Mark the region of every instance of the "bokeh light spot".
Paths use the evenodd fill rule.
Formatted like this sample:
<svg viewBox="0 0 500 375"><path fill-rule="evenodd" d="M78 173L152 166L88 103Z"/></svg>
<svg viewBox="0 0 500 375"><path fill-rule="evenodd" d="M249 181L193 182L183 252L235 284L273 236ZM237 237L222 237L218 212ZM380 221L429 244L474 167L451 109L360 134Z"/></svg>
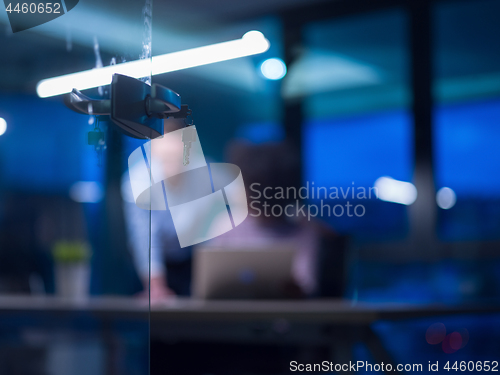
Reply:
<svg viewBox="0 0 500 375"><path fill-rule="evenodd" d="M450 341L451 339L451 335L453 334L448 334L444 339L442 343L442 349L445 353L449 354L453 353L457 351L457 349L452 348Z"/></svg>
<svg viewBox="0 0 500 375"><path fill-rule="evenodd" d="M467 329L463 328L458 331L460 333L462 340L461 348L464 348L467 344L469 340L469 333Z"/></svg>
<svg viewBox="0 0 500 375"><path fill-rule="evenodd" d="M455 205L456 201L456 195L454 191L450 188L446 187L443 187L437 192L436 197L436 201L438 206L443 209L449 209L453 207Z"/></svg>
<svg viewBox="0 0 500 375"><path fill-rule="evenodd" d="M264 77L270 80L277 80L281 79L286 75L287 69L285 64L282 59L276 58L271 58L266 60L262 63L260 68L262 73Z"/></svg>
<svg viewBox="0 0 500 375"><path fill-rule="evenodd" d="M449 335L449 344L451 348L455 350L459 350L462 346L462 337L460 333L455 331Z"/></svg>
<svg viewBox="0 0 500 375"><path fill-rule="evenodd" d="M2 135L6 132L7 128L7 123L4 119L0 117L0 135Z"/></svg>
<svg viewBox="0 0 500 375"><path fill-rule="evenodd" d="M426 340L429 344L433 345L438 344L443 341L446 336L446 328L444 324L442 323L436 323L434 324L433 324L427 329L426 334Z"/></svg>

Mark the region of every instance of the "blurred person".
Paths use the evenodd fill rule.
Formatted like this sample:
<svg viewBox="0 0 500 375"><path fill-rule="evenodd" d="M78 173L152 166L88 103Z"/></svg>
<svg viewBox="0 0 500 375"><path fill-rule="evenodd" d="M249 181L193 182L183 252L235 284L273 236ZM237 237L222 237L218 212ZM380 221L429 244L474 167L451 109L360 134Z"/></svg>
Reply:
<svg viewBox="0 0 500 375"><path fill-rule="evenodd" d="M274 192L278 188L299 188L297 172L300 165L300 160L293 148L285 142L273 143L253 144L242 141L234 141L228 149L227 161L240 167L247 192L247 198L249 206L249 215L241 224L232 230L199 246L237 249L242 248L246 249L250 248L289 247L297 249L292 268L292 274L294 285L290 285L289 297L310 296L316 292L318 279L317 272L317 259L322 236L334 236L333 231L317 221L308 221L303 217L291 217L284 214L278 216L259 213L251 207L252 197L260 196L270 207L277 205L283 208L296 200L292 197L276 198L273 192L268 199L264 197L264 189Z"/></svg>
<svg viewBox="0 0 500 375"><path fill-rule="evenodd" d="M159 299L175 295L190 295L192 247L181 248L170 211L151 210L151 264L149 269L149 211L138 208L135 204L131 192L128 172L123 178L123 193L125 200L125 214L128 227L129 239L133 252L136 265L146 292L149 285L149 271L151 276L151 299ZM289 286L289 296L313 295L317 288L317 259L322 237L332 235L333 231L315 221L308 221L302 217L275 216L255 215L255 211L250 207L248 216L239 226L220 236L198 245L202 247L261 248L276 246L288 246L296 249L292 272L294 284ZM258 190L262 195L264 188L291 187L298 188L296 176L300 161L293 149L285 143L252 144L235 140L228 149L227 157L228 161L240 167L247 192L248 204L252 202L252 197ZM151 156L153 160L160 161L166 177L180 173L181 165L170 162L183 152L183 143L176 142L170 144L162 143L162 147L152 147ZM276 199L272 197L265 202L271 206L278 205L284 207L294 199ZM192 186L187 180L179 179L176 191L190 190ZM165 133L175 130L179 127L165 121Z"/></svg>
<svg viewBox="0 0 500 375"><path fill-rule="evenodd" d="M151 299L161 299L176 295L189 295L191 278L191 247L181 248L171 215L170 210L145 210L136 206L132 193L128 170L122 178L122 195L124 199L124 210L130 246L134 257L137 271L144 287L143 295L147 297L149 285L151 289ZM178 142L172 142L164 147L151 147L151 157L159 162L164 170L165 175L174 175L180 172L181 166L174 163L169 163L176 155L183 153L183 144ZM183 121L169 119L164 122L164 132L166 133L177 130L185 125ZM151 233L151 260L149 256L149 233ZM183 186L177 188L182 191Z"/></svg>

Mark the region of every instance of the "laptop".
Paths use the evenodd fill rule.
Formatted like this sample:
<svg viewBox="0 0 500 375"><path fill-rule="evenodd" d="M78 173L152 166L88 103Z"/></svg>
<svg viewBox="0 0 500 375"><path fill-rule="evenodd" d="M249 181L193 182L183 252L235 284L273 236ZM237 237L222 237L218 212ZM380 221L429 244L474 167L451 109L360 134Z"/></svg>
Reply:
<svg viewBox="0 0 500 375"><path fill-rule="evenodd" d="M296 249L289 247L279 247L238 249L232 248L217 248L199 248L195 251L193 261L193 281L192 286L193 296L202 299L278 299L287 297L287 290L292 284L292 262Z"/></svg>

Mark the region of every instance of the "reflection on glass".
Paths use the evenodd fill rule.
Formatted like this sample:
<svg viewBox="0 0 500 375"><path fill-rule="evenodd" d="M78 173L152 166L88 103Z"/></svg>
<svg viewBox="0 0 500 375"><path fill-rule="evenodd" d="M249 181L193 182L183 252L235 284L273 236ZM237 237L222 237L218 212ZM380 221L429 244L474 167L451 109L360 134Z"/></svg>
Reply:
<svg viewBox="0 0 500 375"><path fill-rule="evenodd" d="M148 369L148 349L147 300L134 299L133 295L141 291L142 287L130 255L120 193L120 182L129 155L128 142L145 143L126 139L106 119L74 113L64 106L61 96L43 100L35 94L35 83L43 79L86 70L98 71L108 66L134 60L151 58L151 1L127 2L126 7L114 11L82 1L64 16L26 31L0 37L0 50L9 52L2 57L2 70L10 83L2 88L0 111L1 144L0 149L0 278L1 331L10 333L2 336L0 360L2 371L21 374L108 374L112 373L145 374ZM83 93L95 99L108 99L109 95L109 81ZM149 254L149 216L145 216L143 250ZM89 145L89 133L103 134L96 145ZM27 64L18 62L22 53ZM150 83L150 71L144 73Z"/></svg>

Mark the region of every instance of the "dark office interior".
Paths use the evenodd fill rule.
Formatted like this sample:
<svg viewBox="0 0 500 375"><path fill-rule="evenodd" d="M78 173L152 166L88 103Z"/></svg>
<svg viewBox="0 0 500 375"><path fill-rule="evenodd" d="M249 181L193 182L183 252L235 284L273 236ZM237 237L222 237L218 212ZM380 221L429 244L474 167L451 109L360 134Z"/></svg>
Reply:
<svg viewBox="0 0 500 375"><path fill-rule="evenodd" d="M0 15L0 375L281 374L295 372L291 364L333 364L315 371L329 374L353 372L336 366L353 362L393 364L393 372L364 367L355 372L435 373L429 366L438 362L438 373L498 371L500 323L500 0L260 0L250 1L81 0L69 13L45 24L13 34L6 12ZM152 75L152 83L174 89L193 112L186 122L194 123L207 163L234 163L241 169L249 206L246 220L239 229L232 218L234 234L180 248L177 241L156 266L155 240L166 237L163 214L145 210L133 211L124 189L129 177L129 156L139 148L150 161L145 140L128 137L104 117L79 114L64 105L63 95L42 97L36 86L45 79L142 59L150 24L150 58L237 39L256 29L270 42L266 52ZM226 298L200 297L195 291L196 255L216 247L230 251L280 248L293 242L297 248L286 289L277 299L241 296ZM308 195L284 199L269 196L270 216L254 217L266 198L265 188L273 194L280 188L307 189ZM106 85L82 91L92 98L109 99L112 89ZM264 68L267 62L279 62L282 74L275 77ZM103 144L90 144L89 132L102 134ZM170 119L165 121L165 133L183 126ZM254 274L247 270L240 275L243 284L253 282ZM422 370L403 366L422 364ZM259 183L259 194L249 184Z"/></svg>

